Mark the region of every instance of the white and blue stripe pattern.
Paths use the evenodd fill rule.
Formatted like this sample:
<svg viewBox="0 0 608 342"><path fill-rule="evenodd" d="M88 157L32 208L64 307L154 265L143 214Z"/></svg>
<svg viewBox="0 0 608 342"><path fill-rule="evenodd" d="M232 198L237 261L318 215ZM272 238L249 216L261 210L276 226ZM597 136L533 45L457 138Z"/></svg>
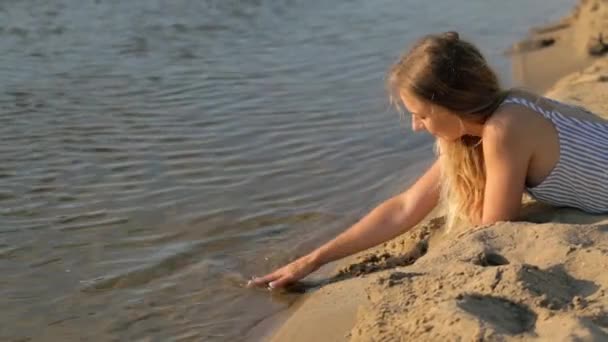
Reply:
<svg viewBox="0 0 608 342"><path fill-rule="evenodd" d="M514 103L522 105L541 114L553 123L559 135L560 155L558 162L547 178L540 185L526 189L537 200L556 206L571 207L578 208L591 213L608 213L608 122L595 122L564 115L557 110L547 111L534 103L523 98L509 97L503 103ZM546 99L555 104L555 108L568 105L552 100ZM577 107L580 111L584 109Z"/></svg>

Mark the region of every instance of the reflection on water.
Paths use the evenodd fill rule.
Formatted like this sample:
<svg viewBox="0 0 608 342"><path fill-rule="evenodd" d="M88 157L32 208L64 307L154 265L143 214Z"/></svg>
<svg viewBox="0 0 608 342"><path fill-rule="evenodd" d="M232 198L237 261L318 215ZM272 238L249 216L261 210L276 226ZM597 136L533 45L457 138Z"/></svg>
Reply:
<svg viewBox="0 0 608 342"><path fill-rule="evenodd" d="M389 0L328 2L287 0L125 1L26 0L0 2L0 84L0 156L0 290L1 340L10 340L239 340L260 321L287 306L294 297L270 297L266 291L243 290L240 285L252 274L265 272L291 259L348 224L375 203L405 186L427 164L431 154L430 137L406 133L407 124L389 109L383 91L384 71L405 45L422 32L455 29L478 41L503 75L509 75L507 62L499 52L531 25L567 10L571 2L519 1L531 9L522 14L517 5L471 1L456 8L451 1L422 2Z"/></svg>

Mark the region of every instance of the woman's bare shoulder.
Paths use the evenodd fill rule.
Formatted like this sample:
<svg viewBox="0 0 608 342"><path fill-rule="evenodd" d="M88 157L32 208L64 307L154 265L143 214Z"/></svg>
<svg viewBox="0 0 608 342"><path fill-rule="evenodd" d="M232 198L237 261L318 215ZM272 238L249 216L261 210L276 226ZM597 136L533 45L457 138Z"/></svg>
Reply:
<svg viewBox="0 0 608 342"><path fill-rule="evenodd" d="M526 133L530 131L530 126L535 126L535 117L530 115L529 110L522 106L500 106L485 123L483 133L483 138L489 138L491 137L504 139L509 138L519 139L526 135Z"/></svg>
<svg viewBox="0 0 608 342"><path fill-rule="evenodd" d="M501 106L487 121L484 127L482 139L484 146L484 150L493 151L500 154L517 155L525 160L529 160L532 157L539 146L544 146L545 137L549 136L551 128L541 115L534 112L524 106Z"/></svg>

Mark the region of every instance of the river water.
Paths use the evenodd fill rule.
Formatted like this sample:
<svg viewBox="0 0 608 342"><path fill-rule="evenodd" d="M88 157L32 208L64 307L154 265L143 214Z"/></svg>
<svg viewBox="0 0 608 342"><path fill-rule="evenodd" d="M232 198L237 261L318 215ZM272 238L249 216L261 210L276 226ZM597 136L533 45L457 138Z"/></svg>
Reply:
<svg viewBox="0 0 608 342"><path fill-rule="evenodd" d="M288 307L297 297L241 288L244 281L253 274L261 275L301 254L350 224L384 198L406 187L432 158L432 140L424 134L413 134L387 103L383 81L388 66L412 40L424 33L458 29L464 37L478 43L507 85L511 84L509 60L502 54L508 45L525 35L529 27L561 17L573 6L573 0L450 1L380 0L321 1L279 0L132 0L26 0L0 2L0 158L0 340L19 341L235 341L251 338L249 331Z"/></svg>

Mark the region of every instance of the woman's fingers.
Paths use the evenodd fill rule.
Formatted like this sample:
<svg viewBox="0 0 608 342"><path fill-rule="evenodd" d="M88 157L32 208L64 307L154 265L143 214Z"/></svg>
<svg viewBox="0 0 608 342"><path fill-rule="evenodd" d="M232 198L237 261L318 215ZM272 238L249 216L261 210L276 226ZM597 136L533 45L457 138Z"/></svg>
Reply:
<svg viewBox="0 0 608 342"><path fill-rule="evenodd" d="M293 281L293 275L290 274L288 275L280 273L278 271L262 277L254 278L248 282L247 287L260 286L267 286L271 289L276 289L281 288Z"/></svg>
<svg viewBox="0 0 608 342"><path fill-rule="evenodd" d="M280 276L277 271L274 272L269 274L262 277L255 277L249 281L247 285L250 286L265 286L269 283L280 277Z"/></svg>
<svg viewBox="0 0 608 342"><path fill-rule="evenodd" d="M276 280L270 282L269 285L270 288L273 289L281 288L285 286L293 281L293 276L291 275L286 275L281 277Z"/></svg>
<svg viewBox="0 0 608 342"><path fill-rule="evenodd" d="M310 263L305 259L299 259L269 274L259 278L255 277L247 284L248 287L257 286L267 286L272 289L281 288L306 276L314 270L314 264Z"/></svg>

